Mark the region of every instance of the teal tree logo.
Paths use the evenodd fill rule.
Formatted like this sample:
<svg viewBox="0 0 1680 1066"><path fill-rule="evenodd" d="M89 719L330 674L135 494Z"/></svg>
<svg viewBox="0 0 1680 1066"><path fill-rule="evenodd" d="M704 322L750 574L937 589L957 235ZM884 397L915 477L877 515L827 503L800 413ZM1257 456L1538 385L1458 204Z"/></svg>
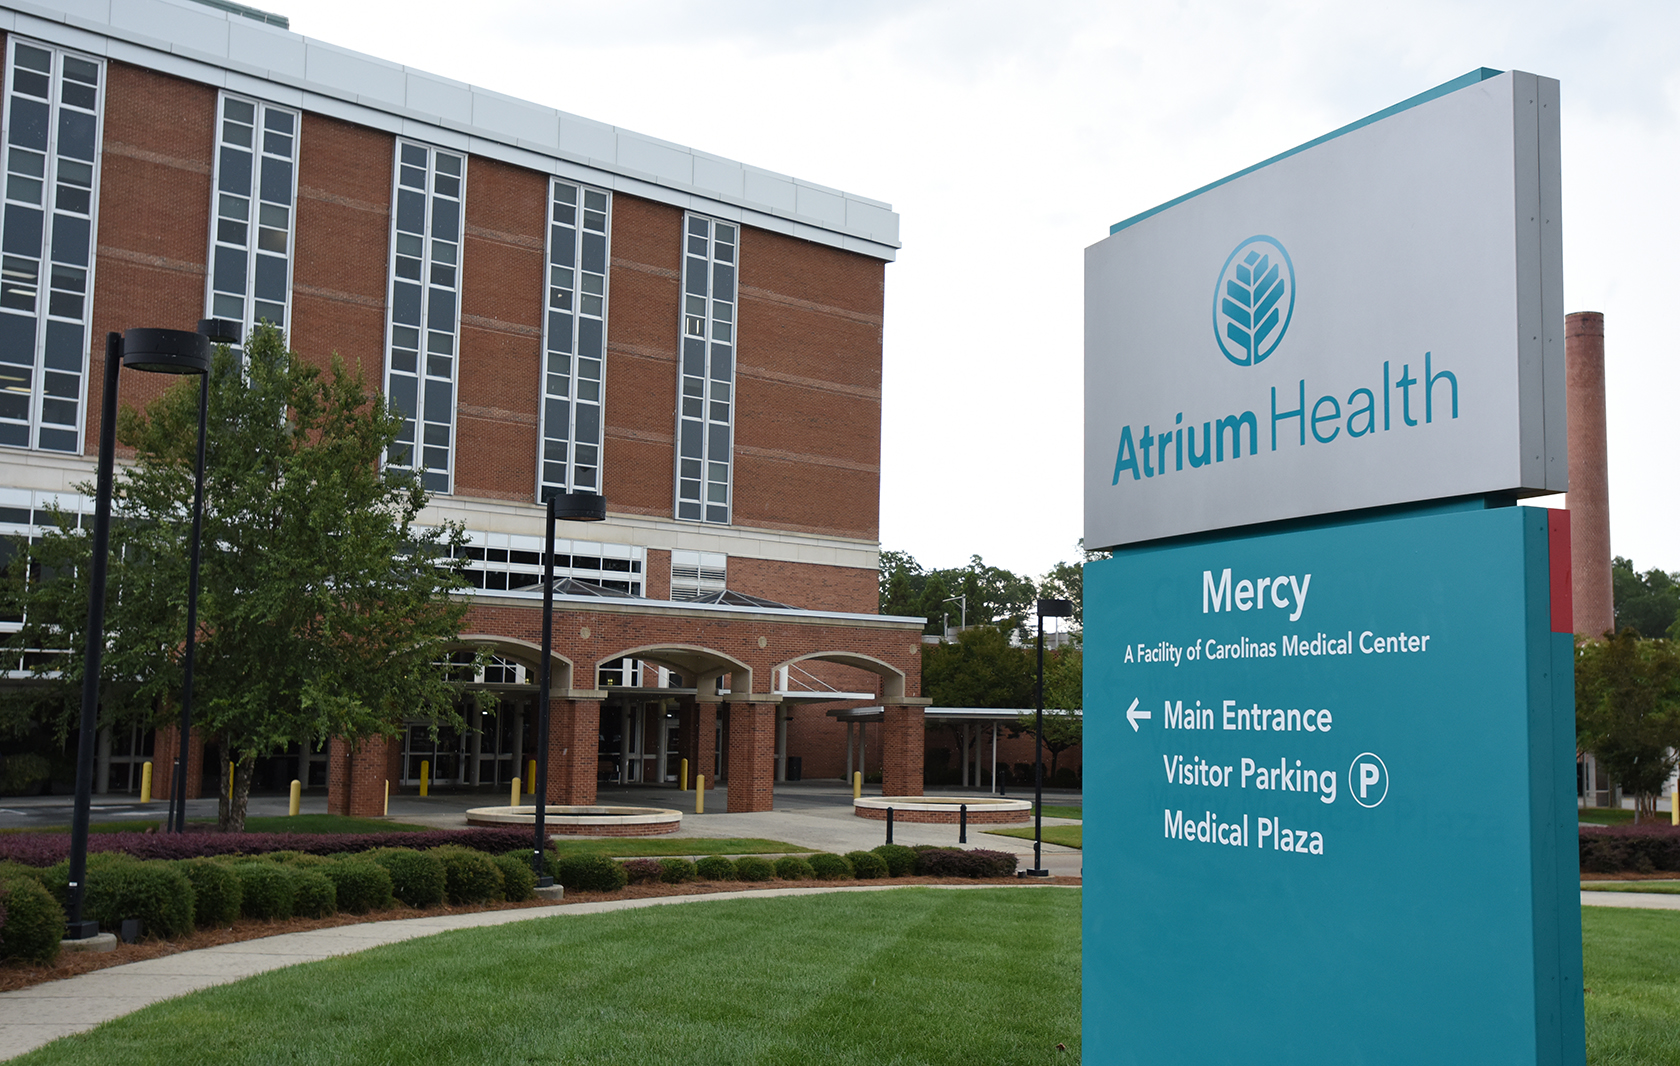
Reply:
<svg viewBox="0 0 1680 1066"><path fill-rule="evenodd" d="M1216 287L1213 310L1214 331L1221 351L1234 365L1253 366L1267 358L1279 345L1291 321L1295 299L1295 279L1292 263L1282 244L1272 237L1257 234L1241 243L1227 258Z"/></svg>

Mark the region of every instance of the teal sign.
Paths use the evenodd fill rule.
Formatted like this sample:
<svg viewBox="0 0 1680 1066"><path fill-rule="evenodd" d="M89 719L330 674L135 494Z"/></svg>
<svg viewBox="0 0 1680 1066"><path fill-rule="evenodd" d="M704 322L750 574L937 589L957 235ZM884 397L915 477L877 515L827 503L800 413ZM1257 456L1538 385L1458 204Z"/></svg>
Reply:
<svg viewBox="0 0 1680 1066"><path fill-rule="evenodd" d="M1086 568L1084 1061L1107 1064L1503 1063L1580 1065L1584 1059L1574 773L1572 638L1569 634L1567 515L1540 509L1480 506L1129 550Z"/></svg>

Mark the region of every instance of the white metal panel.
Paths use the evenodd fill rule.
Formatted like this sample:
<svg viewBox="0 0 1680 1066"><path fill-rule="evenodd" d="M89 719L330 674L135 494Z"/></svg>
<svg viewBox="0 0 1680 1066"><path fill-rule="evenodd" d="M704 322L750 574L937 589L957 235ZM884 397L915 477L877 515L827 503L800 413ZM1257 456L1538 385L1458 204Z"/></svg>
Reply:
<svg viewBox="0 0 1680 1066"><path fill-rule="evenodd" d="M743 168L736 162L697 152L692 154L693 184L699 189L738 200L744 197L744 179Z"/></svg>
<svg viewBox="0 0 1680 1066"><path fill-rule="evenodd" d="M472 93L472 124L485 131L500 134L527 144L558 147L559 141L558 117L555 111L502 95L475 88Z"/></svg>
<svg viewBox="0 0 1680 1066"><path fill-rule="evenodd" d="M844 226L847 220L846 204L843 195L801 183L796 183L796 212L802 216L836 226Z"/></svg>
<svg viewBox="0 0 1680 1066"><path fill-rule="evenodd" d="M405 101L408 108L423 115L435 116L446 121L469 124L473 121L473 93L470 86L454 81L407 72Z"/></svg>
<svg viewBox="0 0 1680 1066"><path fill-rule="evenodd" d="M869 202L847 196L845 203L845 222L847 229L869 235L878 240L893 242L898 241L898 217L896 213Z"/></svg>
<svg viewBox="0 0 1680 1066"><path fill-rule="evenodd" d="M617 129L608 124L565 113L560 113L560 149L588 160L609 164L615 160L617 152Z"/></svg>
<svg viewBox="0 0 1680 1066"><path fill-rule="evenodd" d="M301 79L306 76L306 48L304 40L296 35L249 19L237 18L228 22L228 59L290 78Z"/></svg>
<svg viewBox="0 0 1680 1066"><path fill-rule="evenodd" d="M228 19L225 14L200 5L186 5L165 0L113 0L111 7L111 23L114 27L131 30L214 56L226 57L228 53Z"/></svg>
<svg viewBox="0 0 1680 1066"><path fill-rule="evenodd" d="M400 66L308 39L306 65L308 79L330 89L349 94L360 101L364 98L371 101L400 102L405 97L406 79L404 70Z"/></svg>
<svg viewBox="0 0 1680 1066"><path fill-rule="evenodd" d="M674 146L624 130L618 130L617 135L617 165L671 182L689 184L692 177L692 158L688 152Z"/></svg>
<svg viewBox="0 0 1680 1066"><path fill-rule="evenodd" d="M744 197L750 203L761 206L774 213L791 213L796 210L797 200L794 181L789 177L749 166L744 168Z"/></svg>

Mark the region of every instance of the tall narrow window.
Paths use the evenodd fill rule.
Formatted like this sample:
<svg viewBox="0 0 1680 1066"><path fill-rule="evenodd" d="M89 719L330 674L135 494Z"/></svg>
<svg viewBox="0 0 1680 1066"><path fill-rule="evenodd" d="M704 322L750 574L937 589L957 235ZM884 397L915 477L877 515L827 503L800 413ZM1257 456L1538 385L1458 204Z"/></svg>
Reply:
<svg viewBox="0 0 1680 1066"><path fill-rule="evenodd" d="M738 227L727 223L689 214L685 219L685 242L677 467L677 518L717 523L729 523L731 499Z"/></svg>
<svg viewBox="0 0 1680 1066"><path fill-rule="evenodd" d="M11 75L5 91L5 204L0 229L0 444L65 452L80 452L93 268L92 247L97 196L103 75L102 62L12 38L6 67Z"/></svg>
<svg viewBox="0 0 1680 1066"><path fill-rule="evenodd" d="M299 115L294 111L226 94L221 97L212 210L212 264L207 290L208 314L241 322L244 336L260 321L288 330Z"/></svg>
<svg viewBox="0 0 1680 1066"><path fill-rule="evenodd" d="M539 501L555 491L601 491L601 455L603 372L606 321L609 195L555 179L551 185L542 423L543 450L539 463Z"/></svg>
<svg viewBox="0 0 1680 1066"><path fill-rule="evenodd" d="M463 155L398 140L395 180L390 284L387 395L406 420L397 442L390 447L387 458L389 465L424 470L424 486L432 492L451 493L460 281L459 277L466 161Z"/></svg>

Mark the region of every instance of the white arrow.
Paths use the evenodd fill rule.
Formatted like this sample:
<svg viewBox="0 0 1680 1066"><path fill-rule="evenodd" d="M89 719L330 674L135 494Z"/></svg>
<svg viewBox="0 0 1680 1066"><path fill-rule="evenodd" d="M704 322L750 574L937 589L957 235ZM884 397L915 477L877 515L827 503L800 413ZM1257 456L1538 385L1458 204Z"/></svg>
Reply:
<svg viewBox="0 0 1680 1066"><path fill-rule="evenodd" d="M1138 719L1152 719L1152 712L1148 711L1137 711L1139 700L1135 697L1126 713L1127 720L1135 732L1139 731Z"/></svg>

